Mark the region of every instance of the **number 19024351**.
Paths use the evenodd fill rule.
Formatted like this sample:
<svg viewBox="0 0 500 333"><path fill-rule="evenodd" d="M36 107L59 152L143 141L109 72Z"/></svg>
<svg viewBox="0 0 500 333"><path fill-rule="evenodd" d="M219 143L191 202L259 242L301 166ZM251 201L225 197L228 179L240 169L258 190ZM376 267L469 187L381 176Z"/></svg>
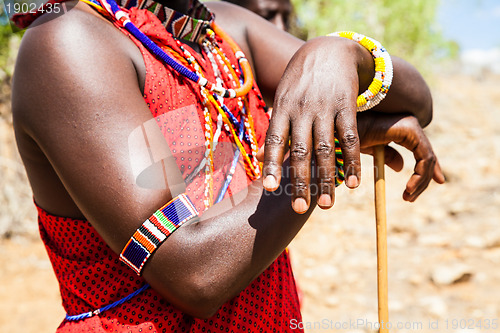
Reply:
<svg viewBox="0 0 500 333"><path fill-rule="evenodd" d="M8 2L4 4L4 9L7 14L11 17L12 15L21 14L47 13L53 13L57 14L66 11L64 7L60 4L56 3L46 3L38 4L34 2L18 2L12 3Z"/></svg>
<svg viewBox="0 0 500 333"><path fill-rule="evenodd" d="M487 330L494 330L496 331L499 327L498 320L497 318L493 319L478 319L468 318L470 319L462 318L457 318L455 319L448 319L444 320L445 328L448 329L455 329L470 330L474 329Z"/></svg>

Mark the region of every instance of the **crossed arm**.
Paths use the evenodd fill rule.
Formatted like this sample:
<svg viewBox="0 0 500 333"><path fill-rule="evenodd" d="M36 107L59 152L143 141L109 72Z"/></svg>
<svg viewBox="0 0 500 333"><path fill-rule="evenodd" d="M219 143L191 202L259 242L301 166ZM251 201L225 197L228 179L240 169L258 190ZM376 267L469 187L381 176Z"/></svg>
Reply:
<svg viewBox="0 0 500 333"><path fill-rule="evenodd" d="M275 190L280 182L283 158L290 142L290 161L292 169L292 206L297 213L306 212L310 204L310 190L311 160L316 160L319 172L317 183L320 193L319 206L326 209L333 205L335 194L334 133L340 141L344 159L346 185L351 188L358 187L361 178L360 145L356 119L356 96L367 88L374 76L374 62L369 52L355 42L337 37L320 37L305 43L292 37L281 31L270 28L271 24L251 15L245 16L246 30L230 21L221 21L230 29L246 36L260 87L274 102L273 115L267 135L264 162L264 187L269 191ZM394 69L394 79L389 95L370 112L377 111L390 114L407 114L415 116L423 128L432 120L432 98L426 83L416 69L400 58L393 57ZM424 156L430 164L424 166L418 161L414 174L408 183L403 196L405 200L414 201L426 187L433 175L435 162L431 156ZM235 10L230 6L221 6L221 12ZM440 173L438 165L435 173Z"/></svg>
<svg viewBox="0 0 500 333"><path fill-rule="evenodd" d="M292 166L300 170L298 178L281 178L281 186L291 183L294 189L293 199L301 197L308 201L306 209L295 209L304 215L293 212L288 195L263 195L261 181L256 181L251 187L247 198L231 210L217 214L217 206L211 207L212 215L178 229L155 253L145 267L144 278L170 302L187 313L200 317L209 317L225 302L240 292L278 256L305 223L317 199L306 190L314 143L318 136L329 138L325 143L330 146L334 127L339 133L348 165L355 166L349 174L359 176L359 149L395 140L414 152L417 162L416 173L420 175L406 199L415 199L433 178L442 180L431 148L414 116L367 113L356 118L351 99L372 80L373 65L370 55L353 43L333 38L304 43L275 29L271 24L243 10L227 4L214 4L221 25L231 32L253 62L258 81L268 97L276 99L274 115L268 137L277 136L285 141L290 134L292 141ZM105 21L89 13L84 4L63 16L27 32L19 54L13 88L13 108L18 145L38 204L54 214L87 218L115 253L119 253L137 227L172 196L168 189L160 190L144 189L137 186L130 167L127 142L129 133L152 118L141 91L145 71L140 53L130 40ZM397 78L392 89L394 93L382 107L388 112L403 112L416 114L423 124L430 119L431 106L408 107L398 96L410 97L408 90L424 92L422 106L431 102L424 81L413 83L417 86L405 87L405 80ZM271 144L266 151L266 175L273 175L278 180L285 146ZM419 78L415 70L399 61L395 71ZM317 180L329 195L334 191L326 185L329 174L324 174ZM305 142L306 158L297 158L296 147ZM327 154L315 157L318 164L331 165ZM326 60L328 71L317 64ZM393 162L397 169L400 160L396 157ZM258 25L254 32L246 27ZM331 55L338 60L329 64ZM238 17L237 24L230 17Z"/></svg>

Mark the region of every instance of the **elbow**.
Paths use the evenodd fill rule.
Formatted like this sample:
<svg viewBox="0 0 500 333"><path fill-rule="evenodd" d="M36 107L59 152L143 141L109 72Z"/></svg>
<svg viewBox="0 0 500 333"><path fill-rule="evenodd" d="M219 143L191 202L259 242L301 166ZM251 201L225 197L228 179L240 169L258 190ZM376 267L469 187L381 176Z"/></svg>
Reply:
<svg viewBox="0 0 500 333"><path fill-rule="evenodd" d="M201 278L197 278L192 281L184 284L183 286L179 286L179 291L181 291L181 295L179 295L181 300L176 306L185 313L193 317L201 319L208 319L214 316L223 305L225 303L231 299L231 295L227 292L229 288L225 288L218 283Z"/></svg>
<svg viewBox="0 0 500 333"><path fill-rule="evenodd" d="M420 127L424 128L430 124L433 118L433 105L432 98L430 93L429 91L428 96L428 97L424 99L420 108L420 112L419 112L417 117L419 121Z"/></svg>
<svg viewBox="0 0 500 333"><path fill-rule="evenodd" d="M432 120L432 113L429 117L425 118L422 120L420 120L420 124L422 128L424 128L428 126Z"/></svg>
<svg viewBox="0 0 500 333"><path fill-rule="evenodd" d="M426 112L422 112L421 116L419 117L418 118L419 123L422 128L424 128L430 124L433 118L433 116L432 103L431 105L427 110Z"/></svg>
<svg viewBox="0 0 500 333"><path fill-rule="evenodd" d="M427 85L423 80L419 88L414 88L415 94L407 100L407 104L408 108L406 111L416 117L421 127L424 128L429 125L432 120L433 116L433 103L431 91Z"/></svg>
<svg viewBox="0 0 500 333"><path fill-rule="evenodd" d="M193 317L205 320L213 317L222 306L225 302L218 299L218 297L204 294L200 292L197 297L189 301L189 307L184 312Z"/></svg>
<svg viewBox="0 0 500 333"><path fill-rule="evenodd" d="M185 310L182 311L192 317L204 320L209 319L214 316L217 312L219 310L220 306L218 307L206 306L206 304L201 303L194 305L193 304L193 308Z"/></svg>

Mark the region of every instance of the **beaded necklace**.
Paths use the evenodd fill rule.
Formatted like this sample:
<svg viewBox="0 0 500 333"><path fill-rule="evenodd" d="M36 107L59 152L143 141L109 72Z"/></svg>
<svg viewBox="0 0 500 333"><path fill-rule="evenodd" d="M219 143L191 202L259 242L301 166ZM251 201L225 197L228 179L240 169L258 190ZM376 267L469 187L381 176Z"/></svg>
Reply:
<svg viewBox="0 0 500 333"><path fill-rule="evenodd" d="M238 148L222 190L227 189L234 172L234 166L241 154L243 159L246 172L251 180L259 178L261 174L260 165L256 157L258 149L252 118L248 108L243 107L247 102L245 97L252 88L253 84L253 76L248 60L235 42L221 29L213 21L213 15L206 15L210 21L205 23L203 29L200 28L200 20L196 21L194 33L184 34L201 44L213 66L216 77L216 83L209 82L204 76L201 68L194 57L184 48L178 38L176 42L184 54L180 55L172 50L173 57L165 52L138 29L130 20L127 13L120 8L114 0L83 0L101 10L105 9L111 18L118 22L147 48L154 55L181 75L198 84L203 98L204 109L206 150L204 159L205 167L205 207L207 208L213 204L213 153L223 125ZM150 0L143 0L138 5L143 8L153 8L156 15L163 13L166 18L163 22L166 28L173 26L178 22L172 20L177 15L173 11ZM230 45L239 65L240 76L217 44L215 38L216 34ZM339 142L335 138L337 171L336 180L336 186L340 185L344 179L343 168L343 162ZM238 98L240 121L231 113L224 103L224 98ZM214 136L212 122L209 116L209 106L214 107L218 113L217 129ZM228 79L224 88L220 67L222 67ZM247 153L242 143L243 139L250 146L251 154ZM202 11L207 9L197 2L197 11ZM223 197L223 193L218 195L217 203ZM183 23L183 32L187 24ZM96 7L96 1L101 2Z"/></svg>
<svg viewBox="0 0 500 333"><path fill-rule="evenodd" d="M252 118L248 108L247 96L253 85L253 76L249 63L244 54L237 45L227 34L214 23L206 24L201 30L197 21L197 35L191 34L190 41L197 37L212 65L217 82L211 82L206 79L200 66L196 60L177 38L176 41L182 53L182 55L168 47L170 53L166 52L152 41L135 26L130 20L127 13L120 8L114 0L86 0L86 2L95 7L101 12L105 11L109 17L118 23L129 32L147 48L152 54L181 75L198 84L202 98L205 127L205 152L203 161L205 174L204 204L206 209L214 204L214 187L213 183L214 163L213 154L223 127L237 147L232 163L220 192L217 196L216 203L222 199L230 184L238 161L241 157L248 177L253 180L259 178L261 174L260 165L256 157L258 149ZM239 64L239 69L234 68L227 57L216 42L216 35L228 42ZM236 98L240 120L228 109L224 102L224 98ZM217 111L217 128L214 135L213 124L210 115L211 108ZM154 8L155 14L169 11L170 19L175 16L173 11L165 7ZM250 146L250 154L245 150L243 140ZM146 6L149 1L143 1L140 6Z"/></svg>
<svg viewBox="0 0 500 333"><path fill-rule="evenodd" d="M238 160L243 153L245 169L250 177L254 179L259 177L260 171L259 163L256 157L258 147L256 141L256 136L253 130L251 115L245 111L248 110L246 97L237 97L240 117L240 121L231 113L223 103L223 99L215 94L211 94L205 89L201 89L201 94L203 98L205 119L207 125L205 134L207 151L205 155L205 206L209 207L211 204L220 202L228 188L234 174ZM215 150L221 130L223 123L226 131L230 133L239 149L235 153L232 163L223 185L215 203L213 199L213 150ZM215 37L212 43L203 42L202 46L211 63L216 76L217 84L222 85L223 81L220 67L223 68L227 78L227 84L232 86L239 87L238 76L235 71L231 66L226 56L221 52L219 48L214 47L215 41ZM188 50L177 39L177 43L184 55L183 57L170 48L170 53L179 61L191 69L203 78L203 74L200 66ZM218 111L217 132L213 136L213 130L208 109L214 106ZM242 144L244 137L251 148L251 160ZM213 54L215 51L222 66L218 66ZM216 36L212 31L206 35Z"/></svg>
<svg viewBox="0 0 500 333"><path fill-rule="evenodd" d="M244 54L236 43L219 27L213 22L211 22L211 27L215 33L219 35L222 39L226 40L232 48L236 58L243 71L244 78L244 84L239 88L234 89L222 87L212 83L202 76L197 73L190 70L181 64L177 62L137 28L130 20L127 13L120 8L114 0L99 0L101 6L106 10L113 20L117 22L128 31L144 45L151 53L180 74L217 95L226 98L232 98L244 96L250 91L253 85L253 77L250 65ZM205 35L201 34L200 38L203 42ZM205 25L204 29L210 28ZM196 42L200 43L200 39Z"/></svg>

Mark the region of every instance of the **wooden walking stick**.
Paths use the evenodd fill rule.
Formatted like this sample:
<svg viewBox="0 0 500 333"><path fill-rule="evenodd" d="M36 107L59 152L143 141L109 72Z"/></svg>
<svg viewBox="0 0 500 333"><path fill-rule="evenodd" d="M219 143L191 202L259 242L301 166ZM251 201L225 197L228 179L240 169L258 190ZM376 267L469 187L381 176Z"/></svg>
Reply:
<svg viewBox="0 0 500 333"><path fill-rule="evenodd" d="M389 333L388 324L389 319L388 312L388 277L387 254L387 233L386 210L385 178L384 167L385 162L384 151L384 145L379 145L374 148L374 165L375 199L376 228L377 248L377 274L378 296L378 318L380 326L379 333Z"/></svg>

